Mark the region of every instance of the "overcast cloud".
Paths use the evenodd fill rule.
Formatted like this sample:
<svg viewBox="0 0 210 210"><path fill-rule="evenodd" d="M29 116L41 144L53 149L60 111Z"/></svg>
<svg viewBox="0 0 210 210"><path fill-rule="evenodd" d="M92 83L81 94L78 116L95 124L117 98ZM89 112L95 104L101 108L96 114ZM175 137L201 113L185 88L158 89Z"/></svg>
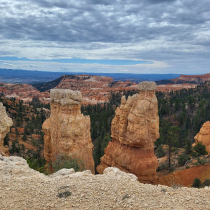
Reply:
<svg viewBox="0 0 210 210"><path fill-rule="evenodd" d="M18 0L0 0L0 68L7 68L35 70L66 71L115 72L140 73L171 73L198 74L210 72L210 0L108 0ZM93 59L101 59L141 60L150 62L135 65L117 66L97 64L77 64L53 62L53 59L72 59L70 58ZM34 61L4 61L3 57L9 56L32 59ZM52 62L45 62L39 60L52 60Z"/></svg>

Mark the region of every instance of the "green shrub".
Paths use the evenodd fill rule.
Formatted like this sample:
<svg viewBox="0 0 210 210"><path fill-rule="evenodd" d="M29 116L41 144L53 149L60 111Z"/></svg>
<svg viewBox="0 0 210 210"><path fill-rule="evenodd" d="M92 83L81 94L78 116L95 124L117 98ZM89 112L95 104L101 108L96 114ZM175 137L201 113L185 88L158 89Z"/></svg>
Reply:
<svg viewBox="0 0 210 210"><path fill-rule="evenodd" d="M162 164L158 166L157 171L161 171L169 168L168 167L166 164Z"/></svg>
<svg viewBox="0 0 210 210"><path fill-rule="evenodd" d="M25 133L24 133L22 137L22 140L26 141L27 139L27 137Z"/></svg>
<svg viewBox="0 0 210 210"><path fill-rule="evenodd" d="M198 156L203 155L207 155L208 153L206 150L206 146L201 143L199 143L194 146L194 150L200 155Z"/></svg>
<svg viewBox="0 0 210 210"><path fill-rule="evenodd" d="M200 156L198 152L192 151L191 154L191 156L195 158L196 157Z"/></svg>
<svg viewBox="0 0 210 210"><path fill-rule="evenodd" d="M192 186L192 187L197 188L199 188L201 185L201 180L197 178L195 178L193 183Z"/></svg>
<svg viewBox="0 0 210 210"><path fill-rule="evenodd" d="M164 152L163 148L162 145L158 146L156 153L156 155L159 159L160 158L165 156L165 150Z"/></svg>
<svg viewBox="0 0 210 210"><path fill-rule="evenodd" d="M24 159L26 159L29 166L31 168L40 172L40 173L44 173L45 171L44 172L46 162L47 161L43 158L38 159L34 154L32 157L29 156Z"/></svg>
<svg viewBox="0 0 210 210"><path fill-rule="evenodd" d="M69 191L69 187L67 186L63 186L64 187L60 187L58 190L58 194L56 195L60 198L68 198L66 197L71 196L72 192Z"/></svg>
<svg viewBox="0 0 210 210"><path fill-rule="evenodd" d="M64 155L60 155L62 156L56 156L56 161L54 161L51 163L53 171L56 172L60 170L61 169L65 168L67 169L74 168L75 172L79 171L83 171L85 169L84 164L84 162L73 157Z"/></svg>
<svg viewBox="0 0 210 210"><path fill-rule="evenodd" d="M65 198L71 195L72 193L71 192L67 190L67 191L60 193L57 195L59 198Z"/></svg>
<svg viewBox="0 0 210 210"><path fill-rule="evenodd" d="M198 157L197 160L198 165L204 165L206 163L206 159L205 158L201 159Z"/></svg>
<svg viewBox="0 0 210 210"><path fill-rule="evenodd" d="M4 146L7 145L9 146L9 137L7 133L4 139Z"/></svg>
<svg viewBox="0 0 210 210"><path fill-rule="evenodd" d="M178 163L180 166L184 166L186 162L186 161L191 159L190 156L181 154L178 158Z"/></svg>
<svg viewBox="0 0 210 210"><path fill-rule="evenodd" d="M171 152L175 152L178 153L178 150L177 152L178 148L174 147L171 149Z"/></svg>
<svg viewBox="0 0 210 210"><path fill-rule="evenodd" d="M210 179L206 179L202 184L202 187L209 186L210 186Z"/></svg>
<svg viewBox="0 0 210 210"><path fill-rule="evenodd" d="M175 169L174 167L170 167L169 169L169 173L173 172Z"/></svg>

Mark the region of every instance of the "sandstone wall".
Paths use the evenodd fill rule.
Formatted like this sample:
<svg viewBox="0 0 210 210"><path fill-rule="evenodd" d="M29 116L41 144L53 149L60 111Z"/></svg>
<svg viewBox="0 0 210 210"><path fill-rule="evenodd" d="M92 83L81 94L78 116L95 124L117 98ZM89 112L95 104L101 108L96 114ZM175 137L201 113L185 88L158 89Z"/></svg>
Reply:
<svg viewBox="0 0 210 210"><path fill-rule="evenodd" d="M210 121L208 121L204 123L199 132L194 138L195 139L195 143L191 146L195 146L197 143L201 143L206 146L206 150L208 153L209 155L210 153Z"/></svg>
<svg viewBox="0 0 210 210"><path fill-rule="evenodd" d="M116 167L126 172L129 172L135 174L141 182L147 182L151 183L157 178L156 174L156 170L158 166L158 162L156 157L154 154L154 143L159 137L159 127L158 106L157 99L155 95L155 91L157 87L155 82L143 82L138 85L139 94L136 94L126 100L125 95L121 99L121 106L116 109L115 113L115 117L112 122L111 127L112 138L112 142L110 142L105 150L105 155L101 159L101 164L97 167L97 171L102 174L106 167Z"/></svg>
<svg viewBox="0 0 210 210"><path fill-rule="evenodd" d="M90 169L94 174L94 163L92 153L93 146L90 133L90 116L84 116L81 113L81 106L82 96L79 91L74 91L67 89L52 89L50 93L51 105L51 113L50 117L44 122L43 127L43 131L45 132L44 143L44 155L47 162L55 161L57 156L63 155L72 156L84 162L85 169Z"/></svg>
<svg viewBox="0 0 210 210"><path fill-rule="evenodd" d="M9 156L9 149L6 145L6 147L4 147L4 138L6 135L10 130L10 128L13 124L13 122L11 118L9 118L6 112L6 108L4 107L2 103L0 103L0 154L4 155L5 156Z"/></svg>

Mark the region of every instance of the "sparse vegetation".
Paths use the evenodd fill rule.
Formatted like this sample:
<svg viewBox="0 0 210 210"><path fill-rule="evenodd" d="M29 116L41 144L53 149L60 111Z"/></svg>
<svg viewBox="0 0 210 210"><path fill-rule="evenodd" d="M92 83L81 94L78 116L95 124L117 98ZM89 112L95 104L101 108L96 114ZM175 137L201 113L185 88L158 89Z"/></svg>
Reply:
<svg viewBox="0 0 210 210"><path fill-rule="evenodd" d="M197 188L199 188L201 185L201 180L197 178L195 178L193 183L192 186L192 187Z"/></svg>
<svg viewBox="0 0 210 210"><path fill-rule="evenodd" d="M184 166L187 161L191 159L190 156L183 154L181 154L178 159L178 163L180 166Z"/></svg>
<svg viewBox="0 0 210 210"><path fill-rule="evenodd" d="M206 179L202 184L201 181L201 180L197 178L195 178L193 183L192 186L192 187L199 188L204 188L206 186L210 186L210 179Z"/></svg>
<svg viewBox="0 0 210 210"><path fill-rule="evenodd" d="M197 143L194 147L195 148L193 148L195 152L197 152L199 156L202 155L207 155L208 153L206 150L206 146L201 143Z"/></svg>
<svg viewBox="0 0 210 210"><path fill-rule="evenodd" d="M206 179L202 184L201 186L203 187L207 186L210 186L210 179Z"/></svg>
<svg viewBox="0 0 210 210"><path fill-rule="evenodd" d="M165 156L165 151L163 149L162 145L159 145L156 151L156 155L159 159L160 158Z"/></svg>
<svg viewBox="0 0 210 210"><path fill-rule="evenodd" d="M57 196L60 198L66 198L70 196L71 196L72 192L69 191L69 187L68 186L64 186L60 188L59 187Z"/></svg>
<svg viewBox="0 0 210 210"><path fill-rule="evenodd" d="M84 162L81 160L79 160L74 157L63 155L58 155L60 156L56 156L56 160L51 163L49 163L48 168L49 172L51 167L52 167L53 172L57 172L59 170L64 168L68 169L72 168L76 171L74 172L81 171L85 170Z"/></svg>

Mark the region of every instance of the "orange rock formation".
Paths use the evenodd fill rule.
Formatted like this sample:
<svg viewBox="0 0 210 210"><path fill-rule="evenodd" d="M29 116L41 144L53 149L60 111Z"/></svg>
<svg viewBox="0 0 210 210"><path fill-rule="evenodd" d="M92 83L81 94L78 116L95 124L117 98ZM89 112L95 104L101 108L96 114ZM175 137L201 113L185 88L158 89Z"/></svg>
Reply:
<svg viewBox="0 0 210 210"><path fill-rule="evenodd" d="M194 138L195 139L195 143L191 146L195 146L197 143L201 143L206 146L206 150L208 153L209 155L210 153L210 121L208 121L204 123L199 132Z"/></svg>
<svg viewBox="0 0 210 210"><path fill-rule="evenodd" d="M94 162L92 154L92 150L93 146L90 133L90 116L84 116L81 113L81 106L82 96L79 91L74 91L66 89L61 90L59 89L52 89L50 93L51 103L51 114L49 118L43 123L43 130L45 134L44 139L44 155L48 164L51 161L55 161L56 157L62 155L71 156L75 158L84 162L85 169L90 169L94 174Z"/></svg>
<svg viewBox="0 0 210 210"><path fill-rule="evenodd" d="M154 143L159 137L159 127L158 106L157 99L155 93L157 86L155 82L143 82L138 85L139 94L136 94L126 100L125 95L121 99L121 106L116 109L115 113L115 117L112 122L111 127L112 138L112 142L110 142L105 150L105 155L101 159L101 164L97 167L97 171L102 174L106 167L116 167L123 171L135 174L141 182L153 183L157 178L156 170L158 166L158 162L156 157L154 154Z"/></svg>
<svg viewBox="0 0 210 210"><path fill-rule="evenodd" d="M4 147L4 138L6 135L10 130L10 128L13 124L13 122L11 118L9 118L6 112L6 108L4 107L2 103L0 103L0 154L5 156L9 156L9 149L8 147Z"/></svg>

